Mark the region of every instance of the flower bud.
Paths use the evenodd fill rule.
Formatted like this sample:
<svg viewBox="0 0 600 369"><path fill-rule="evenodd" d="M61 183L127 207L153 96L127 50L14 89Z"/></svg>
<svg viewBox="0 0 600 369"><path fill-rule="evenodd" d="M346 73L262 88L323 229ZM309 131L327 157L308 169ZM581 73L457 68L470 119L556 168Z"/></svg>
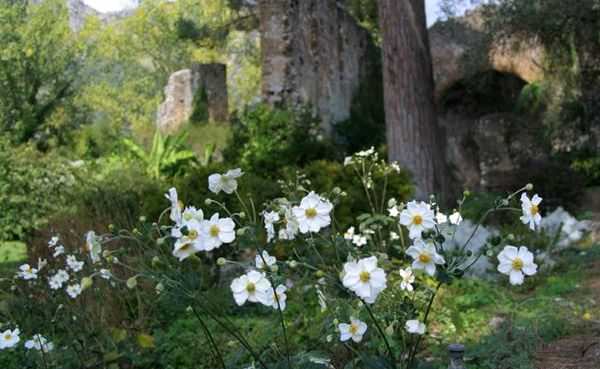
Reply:
<svg viewBox="0 0 600 369"><path fill-rule="evenodd" d="M337 318L333 320L333 324L337 326L339 324L339 320Z"/></svg>
<svg viewBox="0 0 600 369"><path fill-rule="evenodd" d="M113 232L115 228L114 224L110 224L109 223L108 228L110 232Z"/></svg>
<svg viewBox="0 0 600 369"><path fill-rule="evenodd" d="M140 222L142 223L146 222L147 219L146 216L140 216L139 219Z"/></svg>
<svg viewBox="0 0 600 369"><path fill-rule="evenodd" d="M528 191L532 191L534 187L532 183L528 183L525 188Z"/></svg>
<svg viewBox="0 0 600 369"><path fill-rule="evenodd" d="M154 256L152 259L151 263L152 267L156 267L155 268L159 266L160 264L160 258L158 256Z"/></svg>
<svg viewBox="0 0 600 369"><path fill-rule="evenodd" d="M319 278L321 278L325 276L325 272L321 270L319 270L314 274Z"/></svg>
<svg viewBox="0 0 600 369"><path fill-rule="evenodd" d="M157 246L162 246L165 242L165 238L163 237L159 238L156 241Z"/></svg>
<svg viewBox="0 0 600 369"><path fill-rule="evenodd" d="M190 313L193 312L193 308L190 306L189 306L186 308L186 312Z"/></svg>
<svg viewBox="0 0 600 369"><path fill-rule="evenodd" d="M136 288L137 286L137 281L136 276L129 278L126 282L126 284L127 288L132 289Z"/></svg>
<svg viewBox="0 0 600 369"><path fill-rule="evenodd" d="M207 205L207 206L212 204L213 200L209 198L205 199L205 205Z"/></svg>
<svg viewBox="0 0 600 369"><path fill-rule="evenodd" d="M163 292L164 290L164 285L162 283L158 283L155 288L156 293L159 294Z"/></svg>
<svg viewBox="0 0 600 369"><path fill-rule="evenodd" d="M222 266L226 264L227 262L227 260L225 258L221 257L220 256L217 260L217 265Z"/></svg>
<svg viewBox="0 0 600 369"><path fill-rule="evenodd" d="M472 193L468 190L466 190L463 192L463 196L465 197L469 197L471 194Z"/></svg>
<svg viewBox="0 0 600 369"><path fill-rule="evenodd" d="M245 219L246 215L244 212L240 212L239 214L239 218L241 219Z"/></svg>
<svg viewBox="0 0 600 369"><path fill-rule="evenodd" d="M275 264L269 267L272 272L277 272L278 270L278 266Z"/></svg>
<svg viewBox="0 0 600 369"><path fill-rule="evenodd" d="M82 290L85 290L89 288L93 285L93 281L92 278L88 277L84 277L81 281L81 284Z"/></svg>
<svg viewBox="0 0 600 369"><path fill-rule="evenodd" d="M288 262L288 265L293 269L297 267L298 266L298 262L294 260L292 260Z"/></svg>

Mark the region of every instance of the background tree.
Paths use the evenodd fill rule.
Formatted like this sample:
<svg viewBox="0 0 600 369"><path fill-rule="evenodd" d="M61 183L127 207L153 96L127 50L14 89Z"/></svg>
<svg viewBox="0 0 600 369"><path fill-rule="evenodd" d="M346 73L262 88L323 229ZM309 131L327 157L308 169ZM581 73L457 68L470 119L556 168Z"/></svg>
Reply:
<svg viewBox="0 0 600 369"><path fill-rule="evenodd" d="M444 149L436 117L434 102L432 65L426 24L425 5L423 0L379 0L379 15L382 38L384 91L388 151L390 161L396 161L413 173L417 197L423 199L434 192L442 193L445 188L444 167Z"/></svg>
<svg viewBox="0 0 600 369"><path fill-rule="evenodd" d="M84 47L69 27L69 16L63 1L55 0L48 0L38 5L28 5L24 2L0 2L0 84L3 92L0 96L0 123L4 131L9 134L14 142L21 143L36 139L40 143L50 136L60 138L66 127L75 125L75 121L64 119L65 111L70 109L69 103L77 90L77 76L82 64L82 56L85 52Z"/></svg>

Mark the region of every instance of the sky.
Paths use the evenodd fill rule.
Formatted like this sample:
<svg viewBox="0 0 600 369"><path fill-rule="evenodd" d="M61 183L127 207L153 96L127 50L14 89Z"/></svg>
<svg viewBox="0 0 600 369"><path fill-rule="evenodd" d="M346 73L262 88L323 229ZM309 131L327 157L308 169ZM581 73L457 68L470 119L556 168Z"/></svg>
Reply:
<svg viewBox="0 0 600 369"><path fill-rule="evenodd" d="M135 0L83 0L83 2L101 12L105 12L118 11L127 8L133 7L138 2ZM440 15L439 4L439 0L426 0L427 15L428 21L428 26L434 23Z"/></svg>

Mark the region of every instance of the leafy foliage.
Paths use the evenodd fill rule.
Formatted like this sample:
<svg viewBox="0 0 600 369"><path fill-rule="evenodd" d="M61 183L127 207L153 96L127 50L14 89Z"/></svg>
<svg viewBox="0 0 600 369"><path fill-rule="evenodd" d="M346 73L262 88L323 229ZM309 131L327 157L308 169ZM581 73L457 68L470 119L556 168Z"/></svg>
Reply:
<svg viewBox="0 0 600 369"><path fill-rule="evenodd" d="M176 135L170 135L164 136L157 130L155 133L152 145L150 151L145 151L143 147L128 139L123 140L124 146L131 154L145 165L147 173L151 178L159 178L166 175L172 176L183 172L188 167L196 162L195 154L190 150L186 148L187 133L183 133ZM204 160L211 160L209 156ZM210 147L208 152L210 155Z"/></svg>
<svg viewBox="0 0 600 369"><path fill-rule="evenodd" d="M0 215L0 240L13 240L26 238L31 231L46 224L47 218L59 208L66 195L76 183L75 170L64 160L54 155L44 156L30 146L25 146L14 148L4 140L0 140Z"/></svg>
<svg viewBox="0 0 600 369"><path fill-rule="evenodd" d="M9 133L14 142L23 143L35 138L43 145L48 145L44 141L51 138L63 143L66 130L75 124L64 115L73 107L71 103L79 82L77 76L82 64L81 55L85 54L84 47L69 27L69 16L64 2L59 0L48 0L36 5L27 5L28 2L0 2L0 85L3 92L0 96L0 124L3 130Z"/></svg>
<svg viewBox="0 0 600 369"><path fill-rule="evenodd" d="M296 111L284 109L273 109L265 105L259 105L249 109L238 117L232 124L233 128L233 134L227 150L224 154L226 160L239 163L248 170L274 175L285 166L293 165L301 166L315 159L324 159L333 157L332 145L319 133L318 121L307 111Z"/></svg>

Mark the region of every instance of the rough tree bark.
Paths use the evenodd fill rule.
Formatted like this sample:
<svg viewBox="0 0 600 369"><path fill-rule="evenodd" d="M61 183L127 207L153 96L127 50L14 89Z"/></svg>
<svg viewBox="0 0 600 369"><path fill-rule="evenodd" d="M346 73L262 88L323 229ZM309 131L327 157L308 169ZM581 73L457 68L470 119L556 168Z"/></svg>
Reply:
<svg viewBox="0 0 600 369"><path fill-rule="evenodd" d="M397 161L402 166L412 172L416 190L416 198L425 199L431 194L435 193L444 196L445 187L444 168L444 149L441 129L438 125L435 109L433 76L426 20L424 0L379 0L379 16L382 35L383 67L387 141L390 161Z"/></svg>

